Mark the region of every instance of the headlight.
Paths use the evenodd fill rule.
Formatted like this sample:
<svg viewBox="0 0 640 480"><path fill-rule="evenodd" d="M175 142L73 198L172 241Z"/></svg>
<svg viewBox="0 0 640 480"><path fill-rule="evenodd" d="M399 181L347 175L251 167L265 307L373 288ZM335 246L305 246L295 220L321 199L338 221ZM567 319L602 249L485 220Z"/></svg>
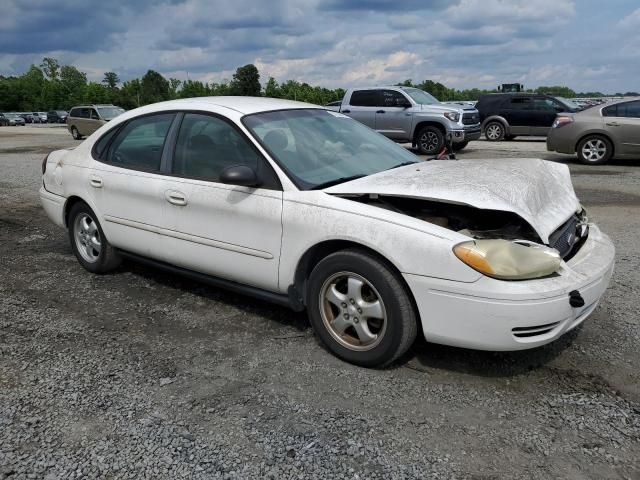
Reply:
<svg viewBox="0 0 640 480"><path fill-rule="evenodd" d="M450 120L454 122L458 122L460 115L458 112L444 112L444 116Z"/></svg>
<svg viewBox="0 0 640 480"><path fill-rule="evenodd" d="M472 268L487 276L504 280L521 280L538 278L547 276L557 271L561 264L562 260L557 250L539 245L523 244L501 239L482 240L469 241L458 244L453 249L454 253L459 259Z"/></svg>

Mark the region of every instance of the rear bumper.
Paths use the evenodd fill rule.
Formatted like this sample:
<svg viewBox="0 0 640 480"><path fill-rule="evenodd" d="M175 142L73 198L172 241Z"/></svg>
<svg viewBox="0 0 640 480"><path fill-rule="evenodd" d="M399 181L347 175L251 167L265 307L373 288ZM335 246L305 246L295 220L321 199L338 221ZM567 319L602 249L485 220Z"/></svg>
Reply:
<svg viewBox="0 0 640 480"><path fill-rule="evenodd" d="M417 303L425 336L428 341L460 347L496 351L508 351L528 349L552 342L581 323L593 312L607 287L613 271L615 249L609 238L592 225L589 237L578 254L563 266L558 276L544 279L514 282L501 281L485 277L473 283L462 283L408 274L404 275ZM569 304L569 292L578 290L584 300L584 306L575 308Z"/></svg>
<svg viewBox="0 0 640 480"><path fill-rule="evenodd" d="M40 200L43 207L49 218L58 226L65 227L64 216L64 206L67 198L49 192L42 186L39 191Z"/></svg>
<svg viewBox="0 0 640 480"><path fill-rule="evenodd" d="M550 129L546 141L546 146L548 151L552 151L560 153L569 154L575 154L574 142L572 138L566 137L560 133L559 134L557 129ZM563 128L568 128L566 127L560 127Z"/></svg>

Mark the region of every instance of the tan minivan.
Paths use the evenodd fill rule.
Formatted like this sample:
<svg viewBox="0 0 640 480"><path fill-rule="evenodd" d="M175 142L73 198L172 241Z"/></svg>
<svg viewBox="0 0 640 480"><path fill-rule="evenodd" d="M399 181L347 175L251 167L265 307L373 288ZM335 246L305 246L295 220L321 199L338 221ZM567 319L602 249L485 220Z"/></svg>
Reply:
<svg viewBox="0 0 640 480"><path fill-rule="evenodd" d="M68 128L74 139L79 140L83 137L90 135L107 122L126 111L120 107L112 105L86 105L82 106L73 107L70 111L66 121Z"/></svg>

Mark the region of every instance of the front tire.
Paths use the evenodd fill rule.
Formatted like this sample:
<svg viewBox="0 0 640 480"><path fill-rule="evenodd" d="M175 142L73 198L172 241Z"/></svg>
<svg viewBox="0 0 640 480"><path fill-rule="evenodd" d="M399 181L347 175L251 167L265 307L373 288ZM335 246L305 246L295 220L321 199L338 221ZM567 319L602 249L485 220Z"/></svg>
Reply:
<svg viewBox="0 0 640 480"><path fill-rule="evenodd" d="M469 142L468 141L464 141L466 142L453 143L452 148L454 152L457 152L463 150L467 146Z"/></svg>
<svg viewBox="0 0 640 480"><path fill-rule="evenodd" d="M487 124L485 128L485 136L487 140L492 141L502 141L505 137L505 128L503 124L496 121L492 121Z"/></svg>
<svg viewBox="0 0 640 480"><path fill-rule="evenodd" d="M374 256L363 251L354 249L336 252L326 257L317 264L309 277L307 304L311 323L317 335L327 348L338 357L350 363L366 367L381 367L389 364L405 353L414 342L417 332L417 316L407 290L396 273L385 263Z"/></svg>
<svg viewBox="0 0 640 480"><path fill-rule="evenodd" d="M434 126L424 126L418 133L416 139L416 144L420 153L424 155L434 155L439 153L442 149L444 145L444 136L441 130Z"/></svg>
<svg viewBox="0 0 640 480"><path fill-rule="evenodd" d="M589 135L580 141L577 147L577 155L581 163L594 165L608 162L611 158L613 154L613 147L610 141L605 137L597 135Z"/></svg>
<svg viewBox="0 0 640 480"><path fill-rule="evenodd" d="M113 247L108 242L94 212L90 208L86 203L81 202L74 205L70 210L68 223L69 227L68 231L72 249L76 257L82 266L87 270L93 273L105 273L113 270L119 266L121 262L121 257Z"/></svg>

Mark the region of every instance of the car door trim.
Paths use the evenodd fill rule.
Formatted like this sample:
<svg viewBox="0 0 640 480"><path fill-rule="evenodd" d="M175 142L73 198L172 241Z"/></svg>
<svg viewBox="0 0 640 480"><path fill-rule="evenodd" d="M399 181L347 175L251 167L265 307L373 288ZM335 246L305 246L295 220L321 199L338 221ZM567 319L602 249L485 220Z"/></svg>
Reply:
<svg viewBox="0 0 640 480"><path fill-rule="evenodd" d="M154 233L186 241L233 252L270 260L274 259L274 256L268 252L263 251L203 237L193 235L156 226L105 214L104 219L106 222L113 223Z"/></svg>

